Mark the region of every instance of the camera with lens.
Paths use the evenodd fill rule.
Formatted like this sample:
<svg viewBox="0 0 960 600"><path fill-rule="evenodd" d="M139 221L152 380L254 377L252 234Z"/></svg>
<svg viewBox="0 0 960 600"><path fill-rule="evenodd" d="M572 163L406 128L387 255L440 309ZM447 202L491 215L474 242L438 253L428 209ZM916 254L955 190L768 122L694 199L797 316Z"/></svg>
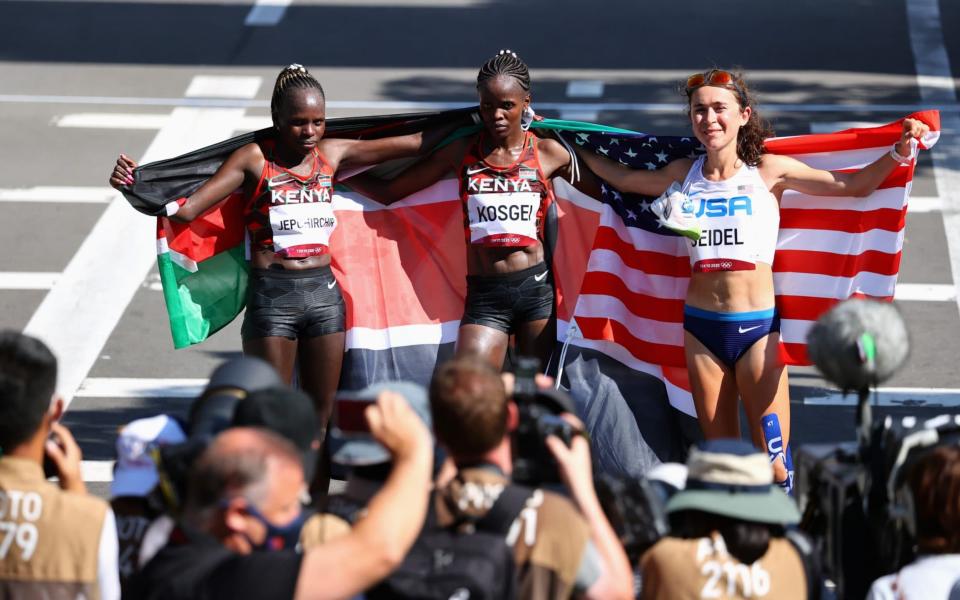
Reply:
<svg viewBox="0 0 960 600"><path fill-rule="evenodd" d="M561 417L561 413L573 413L575 409L572 399L564 392L554 389L539 389L534 380L539 368L539 360L529 357L519 357L516 362L514 391L513 396L519 410L519 424L513 435L513 480L518 483L534 486L545 484L559 484L561 480L556 462L545 442L548 436L555 435L569 447L574 437L582 432Z"/></svg>
<svg viewBox="0 0 960 600"><path fill-rule="evenodd" d="M946 415L924 420L911 416L873 420L869 391L894 374L908 356L909 344L905 325L894 304L855 299L842 302L823 315L811 329L807 339L808 354L821 373L845 393L853 391L858 394L856 421L857 440L848 443L802 445L795 454L797 500L803 516L800 527L812 537L822 560L823 574L834 582L837 598L863 598L876 578L895 571L912 560L915 542L914 511L906 476L915 459L937 445L960 443L960 415Z"/></svg>

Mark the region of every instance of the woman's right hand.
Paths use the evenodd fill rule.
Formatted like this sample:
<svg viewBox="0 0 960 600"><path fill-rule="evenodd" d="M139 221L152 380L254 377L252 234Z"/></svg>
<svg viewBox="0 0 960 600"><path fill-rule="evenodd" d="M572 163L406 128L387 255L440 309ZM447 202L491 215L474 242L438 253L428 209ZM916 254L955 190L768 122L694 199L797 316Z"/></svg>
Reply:
<svg viewBox="0 0 960 600"><path fill-rule="evenodd" d="M111 173L109 180L110 186L118 190L134 183L133 172L138 165L134 160L121 153L116 161L116 165Z"/></svg>

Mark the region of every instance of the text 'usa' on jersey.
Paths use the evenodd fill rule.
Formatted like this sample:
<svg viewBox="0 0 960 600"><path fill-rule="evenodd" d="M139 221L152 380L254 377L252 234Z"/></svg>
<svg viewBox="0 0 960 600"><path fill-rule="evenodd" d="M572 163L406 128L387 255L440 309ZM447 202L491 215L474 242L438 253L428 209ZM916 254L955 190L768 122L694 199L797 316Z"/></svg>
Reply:
<svg viewBox="0 0 960 600"><path fill-rule="evenodd" d="M460 169L460 191L464 214L465 237L469 244L484 246L511 247L526 247L537 243L543 236L543 226L545 213L553 198L552 185L543 175L536 146L536 138L528 132L525 137L523 149L515 162L510 166L500 167L489 164L482 157L481 145L482 135L466 154Z"/></svg>
<svg viewBox="0 0 960 600"><path fill-rule="evenodd" d="M264 144L265 161L264 168L248 210L247 226L252 248L256 250L271 250L285 258L303 258L329 253L329 239L338 224L333 209L333 169L323 156L315 149L313 166L309 175L301 176L277 164L272 159L272 146Z"/></svg>

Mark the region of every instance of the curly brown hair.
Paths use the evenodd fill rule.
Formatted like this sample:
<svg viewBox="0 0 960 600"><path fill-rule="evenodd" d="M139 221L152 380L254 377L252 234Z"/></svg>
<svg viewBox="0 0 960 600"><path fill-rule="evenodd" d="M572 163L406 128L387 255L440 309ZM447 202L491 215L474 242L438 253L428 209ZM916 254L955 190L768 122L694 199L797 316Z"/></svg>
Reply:
<svg viewBox="0 0 960 600"><path fill-rule="evenodd" d="M764 150L764 140L774 136L774 131L769 122L761 118L754 106L754 100L750 90L744 79L741 70L728 71L717 69L711 69L704 72L704 75L708 75L715 71L723 71L731 75L733 82L727 85L717 86L731 91L737 97L741 110L747 107L752 107L753 109L747 123L739 130L737 140L737 155L746 164L750 166L756 166L760 164ZM684 81L680 87L686 95L688 100L687 111L689 117L690 105L692 93L702 85L688 90ZM708 83L704 85L712 85Z"/></svg>

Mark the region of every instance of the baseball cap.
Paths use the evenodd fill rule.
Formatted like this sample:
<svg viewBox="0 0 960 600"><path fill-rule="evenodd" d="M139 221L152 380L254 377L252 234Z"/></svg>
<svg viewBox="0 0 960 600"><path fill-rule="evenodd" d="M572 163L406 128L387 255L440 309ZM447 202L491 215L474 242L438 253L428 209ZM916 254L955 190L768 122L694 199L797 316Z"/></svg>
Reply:
<svg viewBox="0 0 960 600"><path fill-rule="evenodd" d="M796 505L779 487L773 484L773 471L767 455L758 451L751 444L735 439L721 439L702 442L692 449L687 462L688 471L685 488L673 495L667 505L667 512L672 513L684 510L694 510L754 522L786 525L798 523L801 518Z"/></svg>
<svg viewBox="0 0 960 600"><path fill-rule="evenodd" d="M120 430L116 443L117 460L111 490L111 497L130 496L141 497L148 495L158 483L159 479L156 465L151 454L152 448L182 443L186 440L186 436L178 421L167 415L159 415L154 417L135 420L125 426Z"/></svg>
<svg viewBox="0 0 960 600"><path fill-rule="evenodd" d="M254 391L283 385L283 382L273 367L265 361L256 357L242 356L227 361L218 366L211 374L209 381L203 392L192 405L188 420L191 436L213 436L229 426L239 400Z"/></svg>
<svg viewBox="0 0 960 600"><path fill-rule="evenodd" d="M352 467L369 466L391 462L392 458L389 451L368 434L343 433L334 423L328 430L331 458L332 463ZM349 401L375 403L381 392L390 391L401 395L425 424L428 430L432 431L432 421L427 390L421 385L407 381L377 383L360 390L337 393L336 402Z"/></svg>
<svg viewBox="0 0 960 600"><path fill-rule="evenodd" d="M316 411L312 399L302 391L279 385L253 391L237 402L233 415L231 426L240 427L259 427L271 430L292 442L301 453L306 481L311 481L316 467L319 435Z"/></svg>

